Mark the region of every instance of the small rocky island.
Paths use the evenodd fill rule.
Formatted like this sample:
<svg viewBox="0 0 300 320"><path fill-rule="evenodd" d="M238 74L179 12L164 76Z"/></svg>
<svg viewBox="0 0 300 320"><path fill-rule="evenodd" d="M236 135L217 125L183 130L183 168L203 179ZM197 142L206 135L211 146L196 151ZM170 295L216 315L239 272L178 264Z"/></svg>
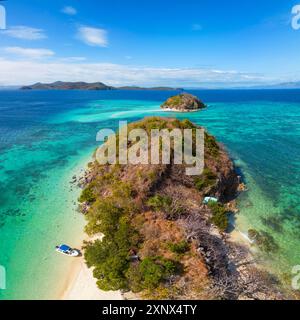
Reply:
<svg viewBox="0 0 300 320"><path fill-rule="evenodd" d="M240 181L233 164L223 147L209 133L205 132L205 170L198 176L187 176L185 172L186 164L160 164L136 165L128 164L100 165L95 158L89 165L88 176L79 201L87 219L86 232L92 237L100 233L104 235L103 239L85 243L85 259L88 267L93 267L98 287L103 290L121 290L125 298L133 293L136 299L154 299L158 300L185 299L280 299L281 295L277 290L272 277L266 272L257 269L247 248L230 240L227 232L230 227L229 214L234 206L234 200L238 193ZM179 121L178 119L151 117L128 125L128 132L135 129L143 128L149 134L152 129L195 129L200 128L188 120ZM218 202L205 202L207 196L214 196Z"/></svg>
<svg viewBox="0 0 300 320"><path fill-rule="evenodd" d="M196 97L190 94L187 93L183 93L178 95L170 97L165 103L161 105L161 108L166 110L180 112L187 112L200 111L198 110L203 109L206 107L205 104Z"/></svg>

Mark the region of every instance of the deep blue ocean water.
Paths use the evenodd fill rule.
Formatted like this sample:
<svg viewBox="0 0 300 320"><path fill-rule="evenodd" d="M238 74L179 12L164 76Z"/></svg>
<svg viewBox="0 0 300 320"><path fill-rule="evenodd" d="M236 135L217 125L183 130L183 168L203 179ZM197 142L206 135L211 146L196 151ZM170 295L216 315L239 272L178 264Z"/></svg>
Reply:
<svg viewBox="0 0 300 320"><path fill-rule="evenodd" d="M204 90L198 91L188 90L208 104L208 108L200 112L184 114L160 112L159 105L175 92L130 91L0 91L0 264L7 269L7 289L0 292L0 298L8 299L17 298L56 298L61 292L63 281L56 281L64 278L70 263L62 256L58 256L54 250L56 244L64 241L78 246L82 238L83 218L76 212L78 189L70 187L69 182L74 174L82 170L96 146L96 132L102 128L117 128L119 120L135 121L146 116L157 115L187 118L205 127L225 145L231 156L244 175L249 190L239 198L240 212L236 219L237 228L245 234L250 227L270 233L278 247L277 251L264 256L264 261L279 274L289 274L292 266L300 263L300 90Z"/></svg>

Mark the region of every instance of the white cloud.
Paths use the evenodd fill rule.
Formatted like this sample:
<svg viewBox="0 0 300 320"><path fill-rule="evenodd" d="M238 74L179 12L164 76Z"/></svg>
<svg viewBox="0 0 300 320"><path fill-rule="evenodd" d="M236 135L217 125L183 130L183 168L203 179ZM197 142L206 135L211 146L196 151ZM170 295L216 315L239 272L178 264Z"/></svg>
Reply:
<svg viewBox="0 0 300 320"><path fill-rule="evenodd" d="M74 56L70 57L62 58L59 60L63 61L70 62L80 62L88 60L86 58L86 57L77 56Z"/></svg>
<svg viewBox="0 0 300 320"><path fill-rule="evenodd" d="M137 66L130 66L107 63L63 62L59 60L47 61L17 61L0 58L0 84L15 85L31 84L37 82L51 82L59 80L64 81L81 81L92 82L101 81L109 85L119 86L125 85L164 86L189 87L194 86L213 86L217 83L221 86L225 86L245 84L252 84L264 82L270 80L261 75L231 71L212 70L197 68L161 68Z"/></svg>
<svg viewBox="0 0 300 320"><path fill-rule="evenodd" d="M62 12L68 15L76 15L77 13L77 11L74 7L70 6L65 6L62 10Z"/></svg>
<svg viewBox="0 0 300 320"><path fill-rule="evenodd" d="M200 31L204 28L199 24L196 23L192 25L192 30L195 31Z"/></svg>
<svg viewBox="0 0 300 320"><path fill-rule="evenodd" d="M12 37L25 40L37 40L46 38L46 36L43 30L43 29L34 28L26 26L13 26L5 30L1 31L2 34Z"/></svg>
<svg viewBox="0 0 300 320"><path fill-rule="evenodd" d="M79 26L77 37L86 44L92 46L107 47L108 43L107 36L107 31L103 29L96 28L84 26L80 27Z"/></svg>
<svg viewBox="0 0 300 320"><path fill-rule="evenodd" d="M39 59L47 57L50 57L56 54L51 50L42 48L32 48L12 47L5 47L4 50L4 52L11 54L12 54L23 57L24 58L35 59Z"/></svg>

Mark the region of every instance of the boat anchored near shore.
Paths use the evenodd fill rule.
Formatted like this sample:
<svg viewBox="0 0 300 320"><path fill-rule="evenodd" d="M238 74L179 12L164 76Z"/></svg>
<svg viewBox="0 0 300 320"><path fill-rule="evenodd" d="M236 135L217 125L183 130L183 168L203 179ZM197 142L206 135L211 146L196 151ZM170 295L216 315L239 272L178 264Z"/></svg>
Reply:
<svg viewBox="0 0 300 320"><path fill-rule="evenodd" d="M58 246L56 246L56 251L65 255L73 257L77 257L80 256L80 252L78 251L79 250L73 249L67 245L63 244L62 244Z"/></svg>

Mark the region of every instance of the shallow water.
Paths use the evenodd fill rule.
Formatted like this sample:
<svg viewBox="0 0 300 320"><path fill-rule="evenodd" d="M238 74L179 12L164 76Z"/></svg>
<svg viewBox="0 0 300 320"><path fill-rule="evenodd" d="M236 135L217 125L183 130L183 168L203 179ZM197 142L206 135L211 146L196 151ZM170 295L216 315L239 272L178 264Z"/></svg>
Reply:
<svg viewBox="0 0 300 320"><path fill-rule="evenodd" d="M100 128L116 128L119 120L135 121L145 116L158 115L187 118L205 127L225 144L231 155L244 174L249 190L239 198L241 211L236 220L239 229L246 233L250 227L267 232L273 236L279 250L265 258L278 273L288 273L292 265L300 264L300 254L298 249L300 242L300 90L252 91L232 91L212 90L194 92L210 106L202 112L184 114L161 112L158 105L173 93L167 92L123 92L119 91L103 92L56 91L44 92L0 91L0 265L5 266L7 273L7 290L0 291L1 299L26 299L55 298L61 293L71 260L54 252L55 244L63 242L76 246L80 245L84 220L76 211L76 201L80 190L74 186L71 191L69 182L74 174L83 168L97 145L95 137Z"/></svg>

